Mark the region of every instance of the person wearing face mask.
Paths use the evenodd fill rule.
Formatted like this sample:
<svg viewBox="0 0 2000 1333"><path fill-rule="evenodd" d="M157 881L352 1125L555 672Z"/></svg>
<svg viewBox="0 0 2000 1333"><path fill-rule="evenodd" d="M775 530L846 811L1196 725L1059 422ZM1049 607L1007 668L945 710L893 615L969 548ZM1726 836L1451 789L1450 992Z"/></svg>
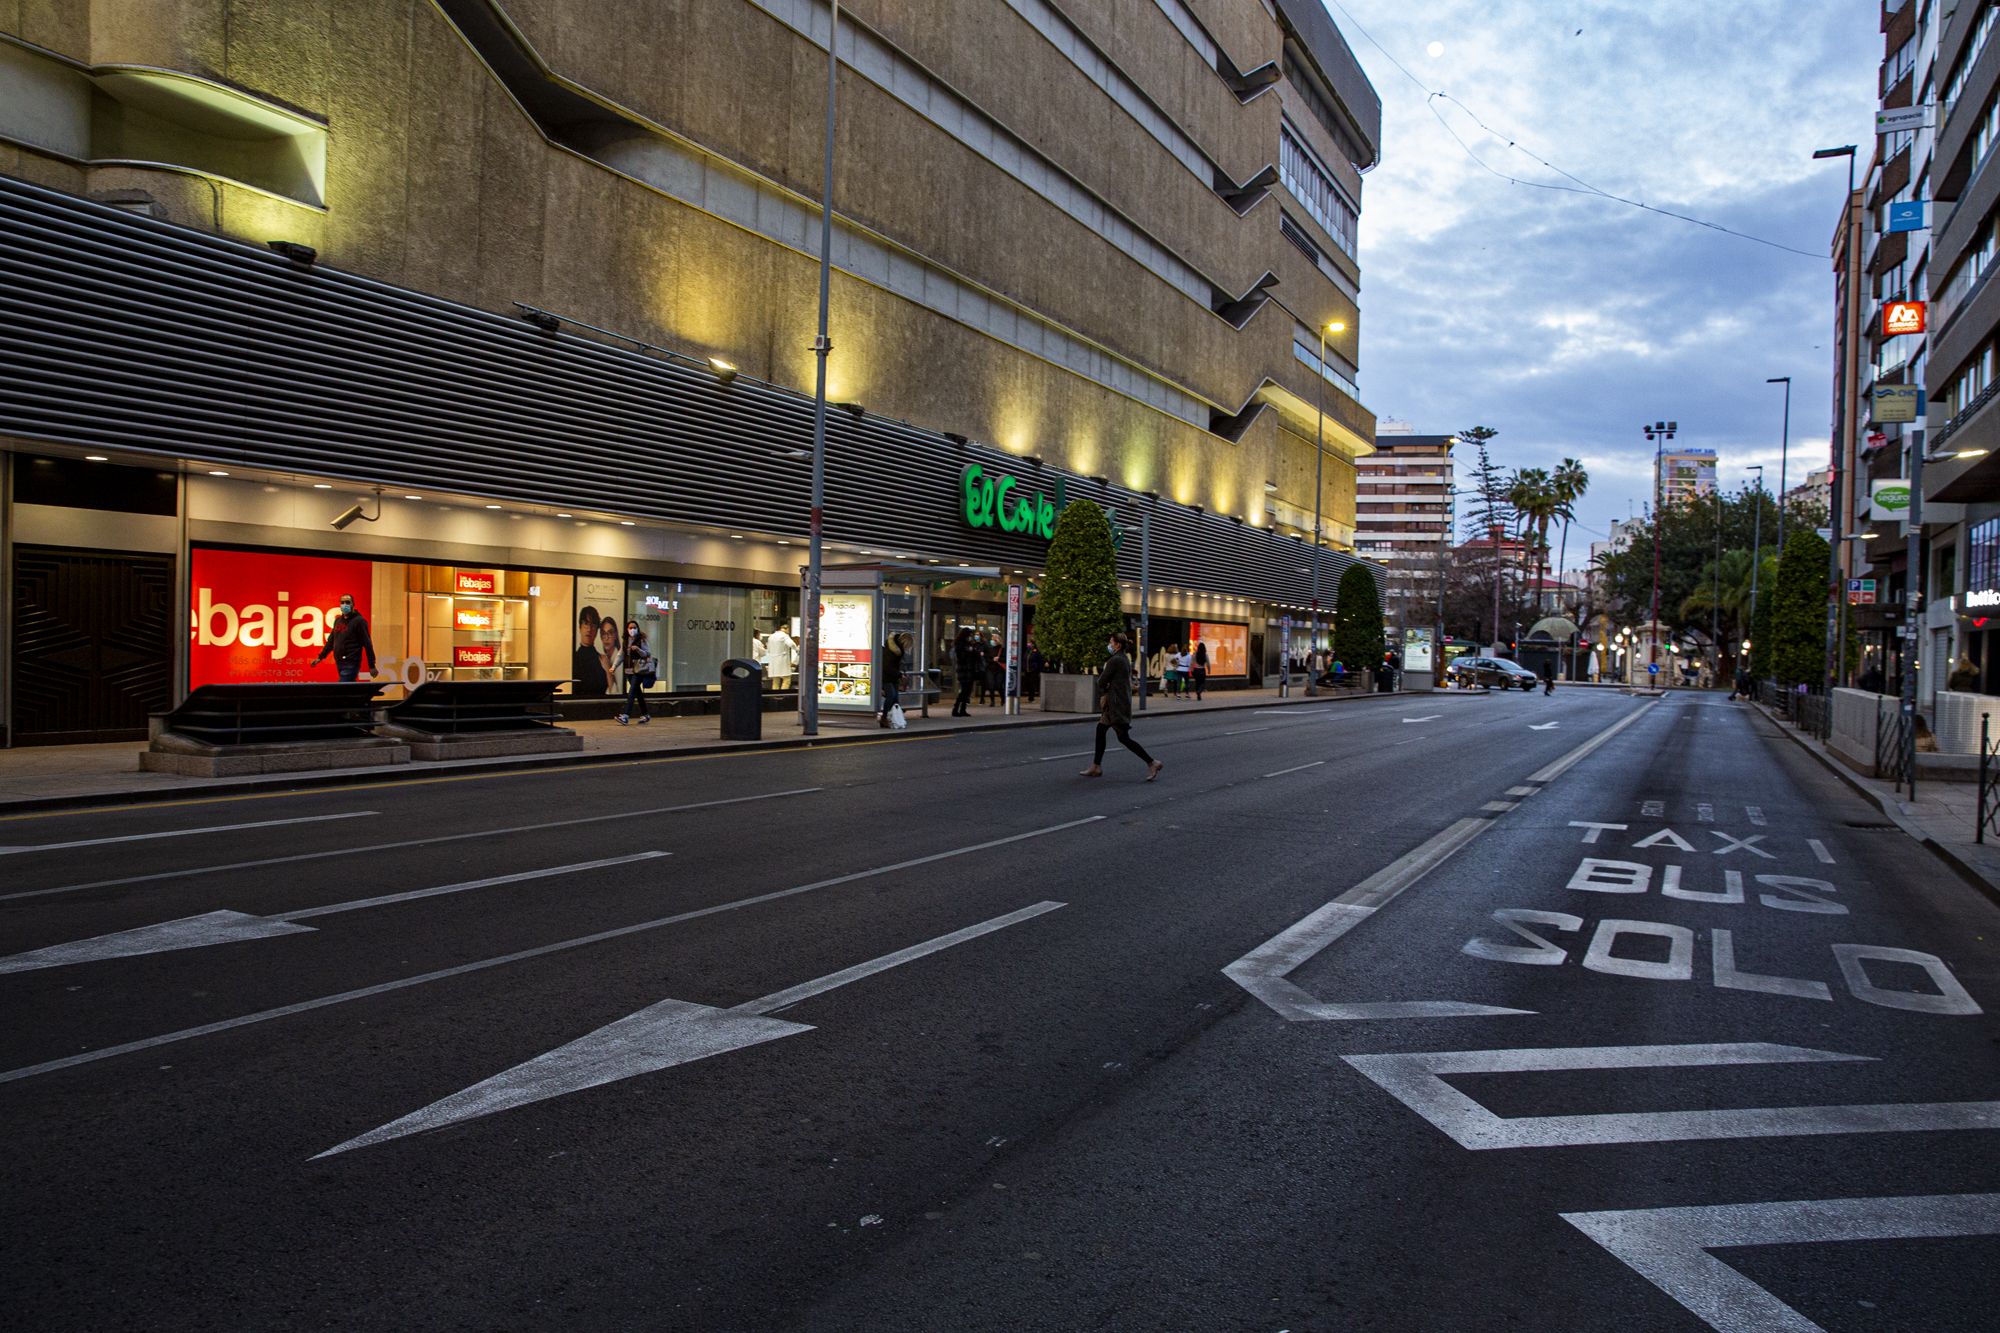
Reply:
<svg viewBox="0 0 2000 1333"><path fill-rule="evenodd" d="M635 619L627 622L623 661L626 707L615 720L625 726L635 713L638 724L649 723L650 717L643 691L657 681L657 664L649 649L648 641Z"/></svg>
<svg viewBox="0 0 2000 1333"><path fill-rule="evenodd" d="M1132 716L1132 663L1126 654L1127 640L1124 632L1114 632L1107 644L1108 658L1101 669L1097 687L1099 702L1099 719L1095 733L1095 752L1092 765L1080 774L1086 777L1102 777L1102 763L1107 732L1115 731L1121 744L1149 766L1145 781L1152 782L1164 768L1163 764L1152 756L1129 735Z"/></svg>
<svg viewBox="0 0 2000 1333"><path fill-rule="evenodd" d="M357 611L354 596L345 593L340 600L340 610L325 644L313 661L315 667L329 655L334 656L338 679L343 682L356 682L364 658L371 679L377 670L375 650L366 619Z"/></svg>

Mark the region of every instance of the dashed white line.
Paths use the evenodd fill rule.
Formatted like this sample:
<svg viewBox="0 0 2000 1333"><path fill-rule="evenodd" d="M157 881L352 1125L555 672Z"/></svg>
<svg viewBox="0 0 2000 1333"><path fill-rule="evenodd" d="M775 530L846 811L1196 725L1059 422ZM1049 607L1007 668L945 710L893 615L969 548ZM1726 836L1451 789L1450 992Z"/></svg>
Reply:
<svg viewBox="0 0 2000 1333"><path fill-rule="evenodd" d="M1281 770L1263 775L1266 778L1272 778L1302 771L1323 765L1327 761L1321 760Z"/></svg>
<svg viewBox="0 0 2000 1333"><path fill-rule="evenodd" d="M1808 839L1808 844L1820 863L1827 864L1836 864L1835 859L1820 839Z"/></svg>
<svg viewBox="0 0 2000 1333"><path fill-rule="evenodd" d="M268 828L376 816L380 812L364 810L283 819L169 830L42 844L17 845L0 847L0 855L14 855L152 840L196 836L206 834Z"/></svg>

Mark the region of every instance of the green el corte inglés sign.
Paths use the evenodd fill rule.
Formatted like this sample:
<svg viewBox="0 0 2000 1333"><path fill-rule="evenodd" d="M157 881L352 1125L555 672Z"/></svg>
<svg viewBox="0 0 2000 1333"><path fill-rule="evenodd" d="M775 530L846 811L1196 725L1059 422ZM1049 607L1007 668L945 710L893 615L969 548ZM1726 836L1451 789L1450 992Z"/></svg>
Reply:
<svg viewBox="0 0 2000 1333"><path fill-rule="evenodd" d="M1056 521L1067 502L1065 477L1056 476L1053 497L1039 490L1027 495L1016 477L1003 473L989 473L980 463L969 463L962 469L960 490L964 520L973 528L998 528L1001 532L1033 536L1046 543L1053 538ZM1122 542L1123 532L1112 510L1106 505L1107 517L1111 517L1114 547Z"/></svg>

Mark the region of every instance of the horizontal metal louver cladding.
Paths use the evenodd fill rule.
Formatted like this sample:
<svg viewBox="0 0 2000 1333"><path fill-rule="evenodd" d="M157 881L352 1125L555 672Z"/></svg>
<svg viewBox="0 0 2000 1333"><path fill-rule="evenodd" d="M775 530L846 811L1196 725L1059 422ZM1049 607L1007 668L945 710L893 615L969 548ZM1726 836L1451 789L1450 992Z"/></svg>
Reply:
<svg viewBox="0 0 2000 1333"><path fill-rule="evenodd" d="M527 504L614 512L624 516L802 538L808 530L809 463L772 455L810 446L812 402L801 394L740 379L725 386L704 370L341 272L0 176L0 434L150 455L322 476L387 487L452 491ZM873 549L1009 567L1039 564L1044 547L1034 539L966 526L960 512L960 473L968 461L1011 470L1029 486L1055 481L1021 460L896 421L833 410L828 422L826 537ZM1110 504L1129 533L1119 557L1122 578L1139 578L1138 514L1150 507L1154 583L1299 605L1311 598L1308 543L1073 476L1067 493ZM1327 603L1352 556L1322 553L1321 599Z"/></svg>

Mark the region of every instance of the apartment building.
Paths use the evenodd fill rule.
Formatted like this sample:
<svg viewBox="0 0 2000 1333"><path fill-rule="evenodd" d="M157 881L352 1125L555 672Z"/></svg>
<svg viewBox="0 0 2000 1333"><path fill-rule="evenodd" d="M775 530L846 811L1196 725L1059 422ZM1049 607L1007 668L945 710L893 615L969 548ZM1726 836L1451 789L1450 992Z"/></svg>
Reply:
<svg viewBox="0 0 2000 1333"><path fill-rule="evenodd" d="M1375 453L1357 461L1355 548L1360 555L1382 563L1385 610L1392 624L1427 626L1435 616L1420 609L1434 606L1452 539L1455 435L1419 435L1406 423L1384 423L1377 429Z"/></svg>
<svg viewBox="0 0 2000 1333"><path fill-rule="evenodd" d="M830 7L824 0L341 0L74 0L0 11L0 343L38 373L0 402L0 581L13 597L0 707L9 742L127 738L194 683L297 676L289 655L206 655L184 630L199 606L266 606L352 584L404 680L559 673L587 612L648 622L669 691L713 692L720 662L797 617L806 537ZM1229 639L1250 677L1277 653L1271 619L1330 601L1354 544L1356 463L1371 452L1375 421L1359 398L1361 173L1379 154L1381 103L1319 0L1058 3L1054 0L850 0L838 8L825 525L830 560L986 571L927 588L926 661L952 628L1000 615L1008 580L1034 586L1047 538L1041 507L1087 497L1148 538L1153 626ZM1118 554L1136 617L1141 542ZM335 530L328 520L358 501L365 518Z"/></svg>

